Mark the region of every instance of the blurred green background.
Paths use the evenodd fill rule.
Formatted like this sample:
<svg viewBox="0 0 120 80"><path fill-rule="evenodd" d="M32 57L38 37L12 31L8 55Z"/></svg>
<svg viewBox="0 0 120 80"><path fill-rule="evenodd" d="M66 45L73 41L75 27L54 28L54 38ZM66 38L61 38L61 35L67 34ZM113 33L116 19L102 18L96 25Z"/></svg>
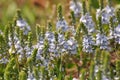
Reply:
<svg viewBox="0 0 120 80"><path fill-rule="evenodd" d="M31 28L34 28L36 23L42 25L40 26L45 26L48 20L50 20L54 23L55 23L57 14L56 13L56 6L58 3L62 4L63 8L63 10L65 18L68 18L70 14L69 13L69 1L71 0L0 0L0 29L3 29L6 24L10 21L14 19L13 18L15 14L17 9L21 9L22 13L22 14L24 18L29 24L30 26L31 24ZM99 7L98 4L98 0L90 0L92 1L92 5L93 9L95 9ZM120 2L120 0L112 0L112 3L114 7L119 6ZM106 0L104 0L105 5L106 4ZM96 10L93 10L93 14L95 11ZM87 1L89 0L85 0Z"/></svg>

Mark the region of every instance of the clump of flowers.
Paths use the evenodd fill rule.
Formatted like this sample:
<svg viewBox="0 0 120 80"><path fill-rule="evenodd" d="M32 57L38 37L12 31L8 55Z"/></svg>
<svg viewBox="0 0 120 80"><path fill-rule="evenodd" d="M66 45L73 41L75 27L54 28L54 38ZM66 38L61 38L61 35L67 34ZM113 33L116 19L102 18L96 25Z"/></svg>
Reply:
<svg viewBox="0 0 120 80"><path fill-rule="evenodd" d="M23 30L25 35L29 34L28 33L31 29L27 22L23 19L20 13L20 10L17 11L17 17L16 15L17 20L16 21L16 26L20 27L21 30Z"/></svg>
<svg viewBox="0 0 120 80"><path fill-rule="evenodd" d="M114 21L116 21L115 14L115 9L111 6L111 2L112 1L108 0L109 5L107 5L104 9L103 6L104 5L102 1L101 3L101 8L99 9L97 9L96 16L97 20L100 15L101 15L102 20L101 18L102 22L102 24L109 24L110 18L113 17L114 19Z"/></svg>
<svg viewBox="0 0 120 80"><path fill-rule="evenodd" d="M93 20L90 12L87 12L86 4L86 0L82 0L82 3L76 0L72 0L70 3L70 9L72 10L70 23L65 20L62 13L62 6L60 5L58 6L57 11L58 17L57 15L56 28L54 31L54 27L51 22L48 22L48 25L44 27L39 26L41 25L36 25L36 35L37 36L33 37L34 36L31 29L27 22L26 22L22 16L20 11L18 10L16 15L13 21L6 25L4 31L0 30L0 80L54 80L65 80L63 79L70 80L76 79L79 80L119 80L120 78L120 62L119 58L120 30L120 9L117 9L116 13L115 15L115 10L111 5L110 0L109 0L109 4L104 8L103 4L103 0L100 0L100 11L99 9L96 15L98 20L96 21L97 23L95 24L94 20ZM73 73L74 71L69 72L69 68L71 71L71 68L75 69L76 73ZM109 24L109 27L103 28L105 24ZM77 75L77 77L74 77L73 74ZM82 16L80 16L80 13L82 13ZM98 26L95 27L95 25L98 25Z"/></svg>
<svg viewBox="0 0 120 80"><path fill-rule="evenodd" d="M95 32L95 24L92 19L92 15L91 17L89 13L86 13L85 15L81 17L80 22L84 23L84 24L88 30L89 33Z"/></svg>
<svg viewBox="0 0 120 80"><path fill-rule="evenodd" d="M95 46L95 43L92 36L88 35L85 35L83 39L83 51L87 53L94 53L94 49L93 46Z"/></svg>
<svg viewBox="0 0 120 80"><path fill-rule="evenodd" d="M100 49L104 49L109 50L109 44L110 44L107 37L103 34L98 33L96 36L96 45L100 46Z"/></svg>
<svg viewBox="0 0 120 80"><path fill-rule="evenodd" d="M84 23L84 24L88 31L88 33L92 33L95 32L95 24L93 20L92 21L92 16L90 16L90 13L86 11L86 6L85 8L86 5L84 0L83 2L83 14L81 18L80 17L80 22Z"/></svg>
<svg viewBox="0 0 120 80"><path fill-rule="evenodd" d="M79 17L81 13L82 9L82 4L77 0L71 0L70 3L70 8L74 13L75 17Z"/></svg>
<svg viewBox="0 0 120 80"><path fill-rule="evenodd" d="M59 32L60 29L64 32L68 30L68 26L66 21L63 17L62 13L62 9L61 5L59 5L58 10L58 20L56 24L56 28Z"/></svg>
<svg viewBox="0 0 120 80"><path fill-rule="evenodd" d="M71 37L71 38L64 42L63 46L66 51L71 54L76 54L77 52L77 45L78 47L77 42L74 38Z"/></svg>

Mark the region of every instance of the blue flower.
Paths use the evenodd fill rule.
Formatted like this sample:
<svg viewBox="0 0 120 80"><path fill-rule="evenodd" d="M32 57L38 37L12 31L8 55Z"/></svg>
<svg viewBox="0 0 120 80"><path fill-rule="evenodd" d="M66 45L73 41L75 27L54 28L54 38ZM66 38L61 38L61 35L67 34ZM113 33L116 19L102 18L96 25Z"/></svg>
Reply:
<svg viewBox="0 0 120 80"><path fill-rule="evenodd" d="M4 57L1 59L0 60L1 65L2 63L5 64L9 62L10 61L6 58Z"/></svg>
<svg viewBox="0 0 120 80"><path fill-rule="evenodd" d="M120 23L114 30L114 36L115 40L119 45L120 43Z"/></svg>
<svg viewBox="0 0 120 80"><path fill-rule="evenodd" d="M58 20L58 22L56 24L56 28L58 31L61 30L64 32L68 30L68 26L66 21L64 19L62 20Z"/></svg>
<svg viewBox="0 0 120 80"><path fill-rule="evenodd" d="M55 53L56 51L56 47L55 43L50 43L49 46L49 52L51 53Z"/></svg>
<svg viewBox="0 0 120 80"><path fill-rule="evenodd" d="M46 32L45 35L45 39L47 39L49 43L55 42L55 38L54 33L50 32Z"/></svg>
<svg viewBox="0 0 120 80"><path fill-rule="evenodd" d="M33 46L31 47L32 48L28 47L28 45L25 46L26 56L27 58L31 56L33 50L34 50Z"/></svg>
<svg viewBox="0 0 120 80"><path fill-rule="evenodd" d="M107 36L106 36L103 34L98 33L96 36L96 45L100 46L100 49L103 49L110 50L109 44L110 44L108 40Z"/></svg>
<svg viewBox="0 0 120 80"><path fill-rule="evenodd" d="M22 50L21 44L19 39L16 35L15 33L14 36L14 46L18 54L24 53L23 52L23 48ZM8 44L10 47L9 51L10 50L12 50L12 46L11 48L12 44L12 39L9 35L9 40Z"/></svg>
<svg viewBox="0 0 120 80"><path fill-rule="evenodd" d="M16 22L16 26L20 27L21 30L23 30L25 35L29 34L28 33L31 29L27 22L26 21L22 19L18 19Z"/></svg>
<svg viewBox="0 0 120 80"><path fill-rule="evenodd" d="M72 34L72 36L75 36L76 35L76 31L74 26L70 26L69 30Z"/></svg>
<svg viewBox="0 0 120 80"><path fill-rule="evenodd" d="M96 16L97 20L100 15L101 15L102 20L102 24L109 24L110 18L110 17L114 17L113 18L114 23L117 19L115 17L115 9L113 7L107 6L101 11L100 9L97 9Z"/></svg>
<svg viewBox="0 0 120 80"><path fill-rule="evenodd" d="M65 43L65 38L64 34L60 34L59 32L58 37L58 42L57 47L58 53L62 53L66 51L63 46Z"/></svg>
<svg viewBox="0 0 120 80"><path fill-rule="evenodd" d="M120 24L115 28L114 32L114 36L119 37L120 37Z"/></svg>
<svg viewBox="0 0 120 80"><path fill-rule="evenodd" d="M74 11L75 17L79 17L81 12L82 12L82 4L80 2L76 1L76 2L72 0L71 2L70 0L70 10Z"/></svg>
<svg viewBox="0 0 120 80"><path fill-rule="evenodd" d="M95 24L93 20L92 19L92 15L91 17L89 13L87 13L80 18L80 22L82 22L85 26L87 29L89 33L95 32Z"/></svg>
<svg viewBox="0 0 120 80"><path fill-rule="evenodd" d="M64 48L68 53L72 54L76 54L78 45L76 40L72 37L71 36L68 40L67 39L63 45Z"/></svg>
<svg viewBox="0 0 120 80"><path fill-rule="evenodd" d="M33 72L32 74L29 70L28 72L28 76L27 80L36 80L33 74Z"/></svg>
<svg viewBox="0 0 120 80"><path fill-rule="evenodd" d="M94 52L94 48L92 47L96 44L95 43L92 36L88 35L85 35L83 38L83 51L87 53L93 53Z"/></svg>

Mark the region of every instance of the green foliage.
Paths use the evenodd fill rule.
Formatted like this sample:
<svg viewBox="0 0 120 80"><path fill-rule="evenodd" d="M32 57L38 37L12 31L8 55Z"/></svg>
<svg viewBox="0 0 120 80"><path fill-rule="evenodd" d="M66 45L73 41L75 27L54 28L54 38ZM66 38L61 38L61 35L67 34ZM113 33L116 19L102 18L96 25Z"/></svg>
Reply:
<svg viewBox="0 0 120 80"><path fill-rule="evenodd" d="M32 37L32 32L29 32L28 37L28 46L31 50L32 46L32 41L33 35Z"/></svg>
<svg viewBox="0 0 120 80"><path fill-rule="evenodd" d="M34 67L33 69L36 80L39 80L40 76L39 78L39 72L38 68Z"/></svg>
<svg viewBox="0 0 120 80"><path fill-rule="evenodd" d="M101 11L104 7L104 3L103 0L99 0L100 9Z"/></svg>
<svg viewBox="0 0 120 80"><path fill-rule="evenodd" d="M116 63L116 73L120 80L120 66L119 68L120 64L120 60L117 60Z"/></svg>
<svg viewBox="0 0 120 80"><path fill-rule="evenodd" d="M99 0L89 0L92 7L97 9L98 7L99 9Z"/></svg>
<svg viewBox="0 0 120 80"><path fill-rule="evenodd" d="M104 58L104 62L103 63L105 71L109 68L109 63L110 57L109 53L103 53L104 55L103 54Z"/></svg>
<svg viewBox="0 0 120 80"><path fill-rule="evenodd" d="M113 45L110 42L110 46L112 46L116 47L107 53L106 50L102 50L98 48L96 44L94 44L95 51L94 54L88 54L82 51L82 40L84 35L93 35L94 38L97 32L97 31L93 34L89 34L85 24L81 22L81 24L75 16L74 12L72 10L70 14L65 13L65 17L68 17L68 15L72 15L71 16L70 20L66 18L68 22L68 26L75 27L76 36L71 35L71 31L62 32L61 30L57 31L58 30L53 28L56 26L52 25L54 21L49 22L49 20L47 25L43 27L39 25L36 25L36 34L37 40L35 37L34 39L34 34L32 30L26 35L24 35L24 31L22 29L21 31L21 26L16 26L17 22L17 19L20 19L24 17L28 20L29 23L33 24L35 23L38 16L34 13L32 9L28 6L24 5L22 10L17 9L17 13L13 20L10 21L8 25L6 25L3 31L5 32L1 33L0 34L0 80L27 80L28 76L28 72L33 73L33 77L37 80L51 80L49 79L58 80L64 80L67 75L67 79L72 80L75 74L75 76L79 77L79 80L102 80L103 75L112 80L115 76L116 77L120 79L120 63L119 56L118 54L116 58L116 52L119 52L119 50L116 46L118 46L119 47L120 45L116 45L114 40L113 44L115 45ZM110 19L109 26L108 29L108 24L103 26L102 22L102 18L100 13L100 15L97 22L97 27L101 34L107 34L108 36L108 31L109 29L110 28L113 32L116 25L116 24L120 24L120 11L119 7L116 11L116 16L118 21L114 22L112 16ZM86 0L82 0L83 16L90 11L90 15L93 7L98 9L99 5L101 10L103 9L105 4L103 0L93 0L89 0L89 4ZM9 19L7 17L12 17L10 16L14 14L16 8L18 7L16 3L12 1L12 5L8 5L9 8L5 11L3 12L8 16L4 18L2 24L4 24L5 19ZM72 41L66 41L71 38L75 39L78 43L77 46L77 50L75 55L71 54L68 57L69 53L66 49L62 49L63 47L68 48L74 47L74 44L72 44ZM60 3L57 7L57 15L58 19L57 20L63 21L64 18L63 15L62 5ZM54 32L55 42L51 41L51 42L47 39L46 38L46 34L44 34L48 31L49 32ZM59 36L61 33L64 37L64 38L63 42L59 42ZM52 49L54 48L55 50L55 54L54 52L50 52L49 49L51 46L50 44L56 44L52 46ZM71 69L74 68L76 72L72 71L69 73L68 69ZM111 0L108 0L108 5L112 6L112 4ZM44 40L40 42L40 41L41 36ZM48 11L49 15L46 15L52 17L51 16L48 9ZM89 44L85 44L88 48L89 48ZM4 62L4 58L8 60L8 61ZM50 39L54 39L51 36L50 34L50 38ZM1 0L2 4L5 1ZM86 40L87 43L90 40ZM39 22L46 20L44 19ZM22 12L24 14L21 14L21 10ZM73 46L68 46L69 44ZM66 45L61 45L61 44L65 44ZM1 4L0 2L0 6L1 8ZM113 58L115 55L115 59ZM18 38L18 40L15 39ZM21 61L18 60L21 59ZM1 18L1 13L0 16Z"/></svg>
<svg viewBox="0 0 120 80"><path fill-rule="evenodd" d="M96 80L102 80L102 71L99 70L97 73L97 77Z"/></svg>
<svg viewBox="0 0 120 80"><path fill-rule="evenodd" d="M31 56L33 63L34 64L35 64L36 58L36 56L38 49L34 49L34 50Z"/></svg>
<svg viewBox="0 0 120 80"><path fill-rule="evenodd" d="M116 11L116 14L117 18L119 24L120 22L120 13L119 15L120 11L120 9L119 7Z"/></svg>
<svg viewBox="0 0 120 80"><path fill-rule="evenodd" d="M21 71L20 73L19 71L19 80L27 80L27 73L26 75L25 71Z"/></svg>
<svg viewBox="0 0 120 80"><path fill-rule="evenodd" d="M6 67L4 74L4 79L7 80L14 80L18 79L18 74L19 74L16 63L15 60L16 62L15 58L11 58L11 59L7 66Z"/></svg>
<svg viewBox="0 0 120 80"><path fill-rule="evenodd" d="M61 4L59 4L57 9L58 13L57 11L58 15L58 19L60 20L63 20L62 8Z"/></svg>
<svg viewBox="0 0 120 80"><path fill-rule="evenodd" d="M3 36L3 35L0 34L0 54L2 55L6 53L7 51L7 45L5 40Z"/></svg>
<svg viewBox="0 0 120 80"><path fill-rule="evenodd" d="M83 10L83 14L84 16L86 12L87 12L85 0L82 0L82 4Z"/></svg>
<svg viewBox="0 0 120 80"><path fill-rule="evenodd" d="M85 80L86 79L85 75L85 71L87 70L83 69L82 69L81 73L80 80Z"/></svg>
<svg viewBox="0 0 120 80"><path fill-rule="evenodd" d="M73 10L72 12L71 10L71 21L72 19L71 24L74 25L76 24L76 20L74 14Z"/></svg>
<svg viewBox="0 0 120 80"><path fill-rule="evenodd" d="M95 80L95 76L94 72L95 66L94 62L92 60L90 67L90 80Z"/></svg>
<svg viewBox="0 0 120 80"><path fill-rule="evenodd" d="M39 49L34 49L32 53L31 58L30 56L27 60L27 64L30 70L32 71L33 70L33 66L35 66L36 62L36 58L37 50Z"/></svg>

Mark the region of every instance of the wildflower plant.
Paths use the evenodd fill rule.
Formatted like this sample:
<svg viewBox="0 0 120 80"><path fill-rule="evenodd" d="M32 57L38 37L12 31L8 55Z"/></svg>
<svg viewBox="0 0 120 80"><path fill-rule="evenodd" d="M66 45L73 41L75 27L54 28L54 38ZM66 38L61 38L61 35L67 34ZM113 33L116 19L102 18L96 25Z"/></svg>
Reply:
<svg viewBox="0 0 120 80"><path fill-rule="evenodd" d="M57 10L57 20L55 25L53 25L52 21L47 23L47 26L43 27L38 24L36 26L36 37L34 37L34 34L31 29L27 22L24 19L22 15L20 10L17 10L17 13L13 20L13 21L10 22L5 26L4 31L0 30L0 80L66 80L72 80L76 79L81 80L119 80L120 78L120 67L119 69L120 63L119 57L120 50L119 52L120 36L120 9L114 9L112 6L112 0L107 0L107 4L105 8L105 6L103 0L99 0L99 8L94 16L96 16L96 21L94 21L91 11L92 7L88 6L90 8L87 8L86 4L92 4L91 0L89 2L89 3L85 0L82 0L80 3L79 0L71 0L70 3L70 12L71 16L70 20L64 18L63 10L62 9L62 5L58 5ZM69 73L70 70L75 70L70 72ZM53 28L56 27L56 29Z"/></svg>

